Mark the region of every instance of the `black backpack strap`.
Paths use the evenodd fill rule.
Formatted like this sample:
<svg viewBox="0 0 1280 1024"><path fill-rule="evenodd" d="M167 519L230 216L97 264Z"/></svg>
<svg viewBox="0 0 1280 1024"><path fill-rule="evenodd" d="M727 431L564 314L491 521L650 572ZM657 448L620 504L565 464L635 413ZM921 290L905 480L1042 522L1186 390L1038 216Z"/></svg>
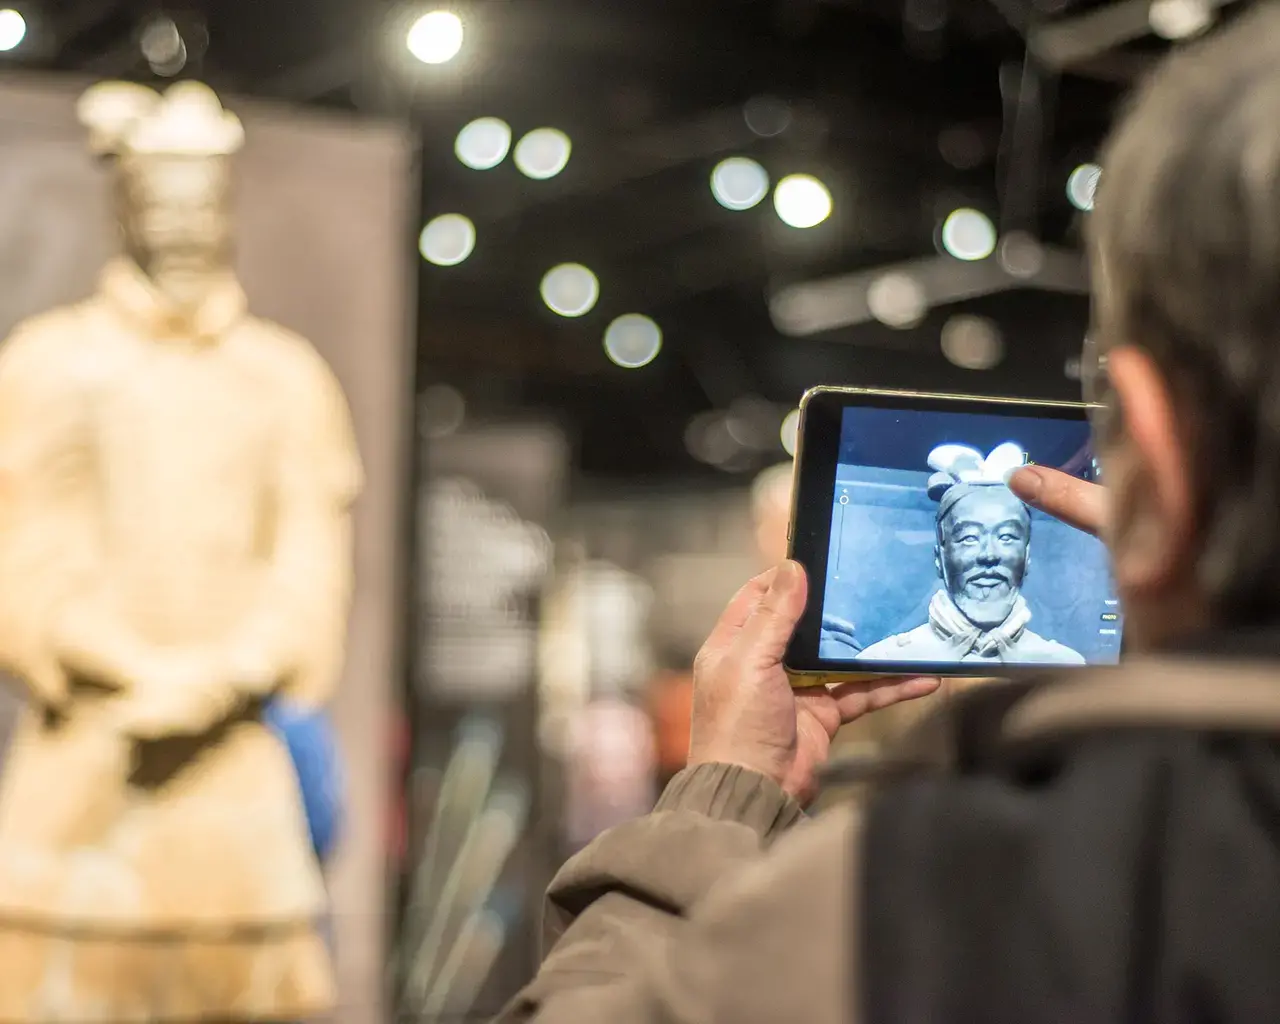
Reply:
<svg viewBox="0 0 1280 1024"><path fill-rule="evenodd" d="M1280 926L1280 743L1280 663L1171 658L1129 661L1117 669L1084 670L1049 680L963 693L902 747L932 738L932 770L877 788L867 799L861 849L858 965L862 1020L897 1024L981 1021L985 1024L1072 1024L1083 1021L1213 1020L1235 1022L1280 1019L1280 979L1273 970Z"/></svg>

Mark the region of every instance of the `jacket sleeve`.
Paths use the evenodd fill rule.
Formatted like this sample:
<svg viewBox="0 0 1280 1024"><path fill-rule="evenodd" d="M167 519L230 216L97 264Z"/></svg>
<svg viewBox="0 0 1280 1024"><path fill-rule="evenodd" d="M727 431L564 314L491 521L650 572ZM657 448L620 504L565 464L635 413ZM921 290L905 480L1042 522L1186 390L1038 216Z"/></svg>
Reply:
<svg viewBox="0 0 1280 1024"><path fill-rule="evenodd" d="M563 868L549 890L545 933L550 949L540 972L499 1017L500 1024L605 1021L609 1024L677 1024L725 1020L740 1024L800 1019L812 1024L852 1021L850 996L853 958L851 920L855 814L847 807L800 825L766 850L767 841L803 817L799 807L770 780L735 766L707 764L681 773L670 785L652 815L607 832Z"/></svg>

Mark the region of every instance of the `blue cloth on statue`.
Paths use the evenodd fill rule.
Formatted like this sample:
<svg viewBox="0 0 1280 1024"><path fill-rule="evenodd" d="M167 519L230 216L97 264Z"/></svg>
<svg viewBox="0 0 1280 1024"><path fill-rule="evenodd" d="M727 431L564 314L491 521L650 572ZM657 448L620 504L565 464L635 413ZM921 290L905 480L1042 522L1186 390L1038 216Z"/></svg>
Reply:
<svg viewBox="0 0 1280 1024"><path fill-rule="evenodd" d="M312 844L318 859L323 865L333 851L342 824L344 797L340 755L332 722L325 711L298 707L282 698L275 698L266 707L265 720L287 746L297 774Z"/></svg>

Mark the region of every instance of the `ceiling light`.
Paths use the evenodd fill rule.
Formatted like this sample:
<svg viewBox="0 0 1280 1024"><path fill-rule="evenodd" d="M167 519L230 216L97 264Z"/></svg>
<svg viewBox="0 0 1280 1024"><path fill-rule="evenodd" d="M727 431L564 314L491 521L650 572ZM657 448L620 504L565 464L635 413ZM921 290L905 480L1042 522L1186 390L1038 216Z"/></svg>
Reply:
<svg viewBox="0 0 1280 1024"><path fill-rule="evenodd" d="M461 20L453 11L437 10L425 14L416 20L408 31L406 43L410 53L422 63L434 65L447 63L460 53L464 37L464 28Z"/></svg>
<svg viewBox="0 0 1280 1024"><path fill-rule="evenodd" d="M768 138L780 135L790 126L792 119L791 107L787 102L776 97L766 95L753 98L745 104L743 112L745 121L752 132L758 136Z"/></svg>
<svg viewBox="0 0 1280 1024"><path fill-rule="evenodd" d="M543 300L552 311L564 317L579 317L589 312L595 305L599 297L599 284L596 275L586 267L579 264L570 263L557 266L548 271L541 283L540 290Z"/></svg>
<svg viewBox="0 0 1280 1024"><path fill-rule="evenodd" d="M821 223L829 217L833 208L832 196L826 186L815 177L803 174L793 174L780 180L775 190L774 199L775 208L781 220L792 227L804 229L813 227Z"/></svg>
<svg viewBox="0 0 1280 1024"><path fill-rule="evenodd" d="M1211 5L1204 0L1153 0L1149 9L1148 19L1154 33L1167 40L1182 40L1201 34L1213 23L1214 15Z"/></svg>
<svg viewBox="0 0 1280 1024"><path fill-rule="evenodd" d="M528 133L517 143L514 154L514 161L519 170L529 178L537 180L546 180L558 175L567 165L572 150L571 140L564 132L553 128L539 128Z"/></svg>
<svg viewBox="0 0 1280 1024"><path fill-rule="evenodd" d="M512 131L507 123L496 117L485 117L470 122L459 133L455 142L455 153L460 162L471 169L480 170L492 169L502 163L510 149Z"/></svg>
<svg viewBox="0 0 1280 1024"><path fill-rule="evenodd" d="M867 305L873 316L883 324L898 329L906 329L916 326L923 321L928 311L927 298L921 285L914 277L901 273L890 273L877 278L867 290Z"/></svg>
<svg viewBox="0 0 1280 1024"><path fill-rule="evenodd" d="M944 326L941 335L941 347L946 358L955 365L969 370L988 370L997 365L1003 357L1004 351L1003 339L997 326L987 318L965 314L960 314L950 318Z"/></svg>
<svg viewBox="0 0 1280 1024"><path fill-rule="evenodd" d="M1067 180L1066 193L1071 204L1081 211L1090 211L1094 208L1096 189L1100 179L1101 169L1097 164L1087 163L1079 166L1072 171Z"/></svg>
<svg viewBox="0 0 1280 1024"><path fill-rule="evenodd" d="M941 240L944 250L955 258L966 261L977 261L989 257L995 249L997 241L996 231L990 219L978 210L963 207L950 213L942 225Z"/></svg>
<svg viewBox="0 0 1280 1024"><path fill-rule="evenodd" d="M1004 270L1012 276L1027 279L1035 276L1042 270L1044 263L1044 248L1035 237L1025 231L1012 231L1000 240L998 259Z"/></svg>
<svg viewBox="0 0 1280 1024"><path fill-rule="evenodd" d="M727 412L725 420L729 432L742 446L759 451L771 451L777 443L781 412L774 404L756 395L744 395L734 400Z"/></svg>
<svg viewBox="0 0 1280 1024"><path fill-rule="evenodd" d="M781 425L780 432L780 438L783 449L789 455L794 457L798 448L799 436L799 430L801 415L800 410L796 409L787 414Z"/></svg>
<svg viewBox="0 0 1280 1024"><path fill-rule="evenodd" d="M428 386L421 394L418 401L418 424L421 435L428 439L438 439L456 433L466 419L466 403L462 393L445 383Z"/></svg>
<svg viewBox="0 0 1280 1024"><path fill-rule="evenodd" d="M476 241L476 230L472 221L460 214L444 214L433 219L424 227L419 240L419 250L425 260L439 266L454 266L464 261L472 254Z"/></svg>
<svg viewBox="0 0 1280 1024"><path fill-rule="evenodd" d="M151 20L143 30L140 40L140 49L150 68L158 77L174 77L184 69L188 60L187 46L177 25L171 18L160 16Z"/></svg>
<svg viewBox="0 0 1280 1024"><path fill-rule="evenodd" d="M606 330L604 338L604 348L610 360L619 366L630 369L642 367L652 362L660 352L662 344L662 332L656 323L648 317L638 314L626 314L615 319Z"/></svg>
<svg viewBox="0 0 1280 1024"><path fill-rule="evenodd" d="M691 420L685 431L685 444L690 453L702 462L725 469L741 455L742 449L728 428L725 416L721 412L712 411L700 414Z"/></svg>
<svg viewBox="0 0 1280 1024"><path fill-rule="evenodd" d="M743 157L732 157L721 162L714 168L711 178L711 190L717 202L727 209L735 211L747 210L759 204L767 194L770 182L767 171L756 161Z"/></svg>
<svg viewBox="0 0 1280 1024"><path fill-rule="evenodd" d="M21 44L27 33L27 25L25 19L18 11L11 9L2 9L0 13L0 52L6 52L14 50Z"/></svg>

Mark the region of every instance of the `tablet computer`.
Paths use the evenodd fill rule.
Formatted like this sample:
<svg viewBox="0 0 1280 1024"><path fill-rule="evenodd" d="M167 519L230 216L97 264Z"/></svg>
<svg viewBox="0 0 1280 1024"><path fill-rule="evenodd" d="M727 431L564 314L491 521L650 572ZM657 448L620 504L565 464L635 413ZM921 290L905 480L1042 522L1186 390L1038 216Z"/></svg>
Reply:
<svg viewBox="0 0 1280 1024"><path fill-rule="evenodd" d="M810 580L809 604L790 645L784 664L798 686L868 675L992 676L1025 671L1114 664L1120 656L1123 622L1105 548L1100 541L1023 504L1006 486L1007 475L1020 465L1038 462L1095 481L1100 473L1091 448L1086 404L848 388L822 387L808 392L803 400L789 541L790 556L805 566Z"/></svg>

